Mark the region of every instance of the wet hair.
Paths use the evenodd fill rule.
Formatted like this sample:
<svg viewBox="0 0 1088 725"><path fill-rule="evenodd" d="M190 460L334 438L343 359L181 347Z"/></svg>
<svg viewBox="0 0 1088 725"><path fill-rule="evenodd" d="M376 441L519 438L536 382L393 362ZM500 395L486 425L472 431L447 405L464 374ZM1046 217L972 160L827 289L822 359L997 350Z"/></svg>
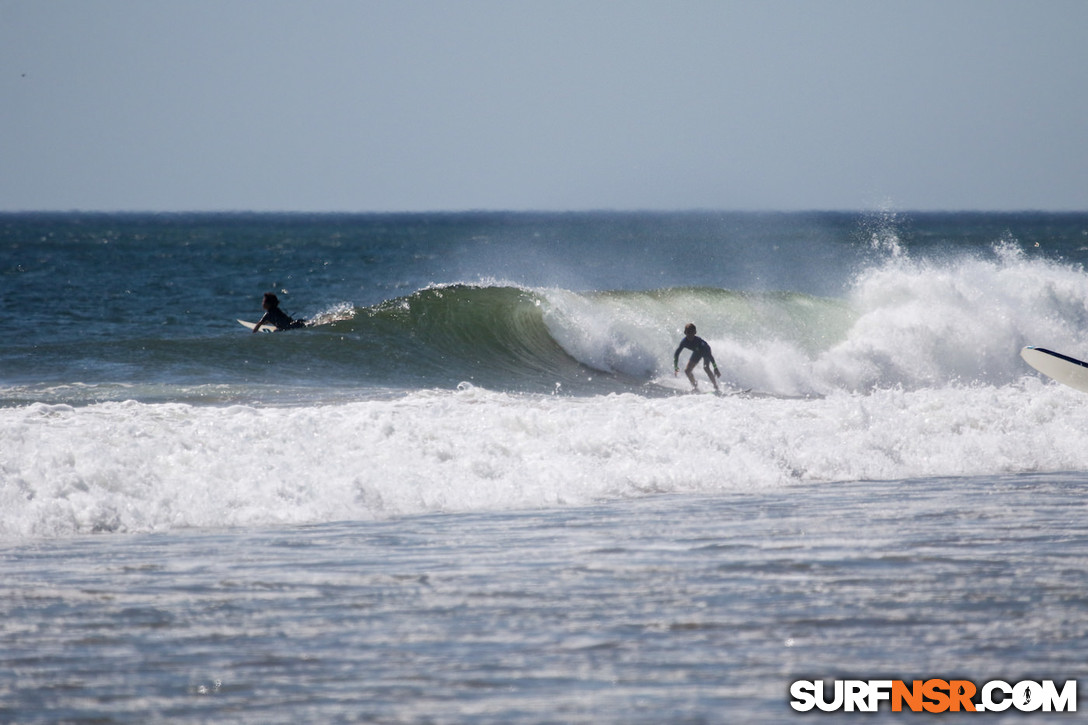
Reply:
<svg viewBox="0 0 1088 725"><path fill-rule="evenodd" d="M272 293L265 293L263 301L272 307L278 307L279 301L276 295Z"/></svg>
<svg viewBox="0 0 1088 725"><path fill-rule="evenodd" d="M696 335L696 327L694 323L688 323L684 328L685 335L689 334Z"/></svg>

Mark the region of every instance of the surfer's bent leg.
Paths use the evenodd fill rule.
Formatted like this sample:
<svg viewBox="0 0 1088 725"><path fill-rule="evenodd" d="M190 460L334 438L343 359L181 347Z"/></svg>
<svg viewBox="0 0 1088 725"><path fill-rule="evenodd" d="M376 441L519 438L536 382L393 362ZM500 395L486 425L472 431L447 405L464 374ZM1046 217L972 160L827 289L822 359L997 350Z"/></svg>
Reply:
<svg viewBox="0 0 1088 725"><path fill-rule="evenodd" d="M693 389L697 389L697 382L694 376L693 371L702 356L698 353L693 353L685 369L685 373L691 384Z"/></svg>
<svg viewBox="0 0 1088 725"><path fill-rule="evenodd" d="M704 369L707 375L715 389L715 390L719 390L718 385L714 374L711 369L709 360L704 361Z"/></svg>

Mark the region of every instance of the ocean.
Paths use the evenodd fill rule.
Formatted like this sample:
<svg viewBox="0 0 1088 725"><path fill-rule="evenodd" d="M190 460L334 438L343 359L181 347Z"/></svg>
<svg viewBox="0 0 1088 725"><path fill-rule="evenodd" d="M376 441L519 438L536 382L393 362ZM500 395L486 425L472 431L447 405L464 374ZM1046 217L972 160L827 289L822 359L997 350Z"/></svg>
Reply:
<svg viewBox="0 0 1088 725"><path fill-rule="evenodd" d="M1088 360L1088 213L915 213L806 213L56 214L0 214L0 305L7 325L0 371L0 723L704 723L797 721L790 685L801 680L924 680L1088 682L1088 444L1088 396L1037 375L1017 354L1029 343ZM698 394L673 369L673 354L689 321L710 344L721 373L719 395L697 367ZM306 329L252 335L237 320L257 321L264 292L273 292ZM1070 718L1008 702L999 713L942 715L988 722ZM874 715L844 712L823 719L910 719L885 703Z"/></svg>

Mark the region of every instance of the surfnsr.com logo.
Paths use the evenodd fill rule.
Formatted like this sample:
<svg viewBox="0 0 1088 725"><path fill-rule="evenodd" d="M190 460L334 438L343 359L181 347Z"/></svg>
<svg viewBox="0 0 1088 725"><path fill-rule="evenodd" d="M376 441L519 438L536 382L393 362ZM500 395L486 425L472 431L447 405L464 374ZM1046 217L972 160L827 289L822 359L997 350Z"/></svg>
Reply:
<svg viewBox="0 0 1088 725"><path fill-rule="evenodd" d="M790 686L791 706L794 710L805 712L815 709L826 712L877 712L884 702L889 705L892 712L908 711L937 713L948 712L999 712L1011 709L1023 712L1075 712L1077 708L1077 680L1068 680L1059 688L1053 680L1023 681L1012 684L999 680L988 681L980 687L968 680L927 679L908 682L900 680L835 680L828 684L821 680L797 680Z"/></svg>

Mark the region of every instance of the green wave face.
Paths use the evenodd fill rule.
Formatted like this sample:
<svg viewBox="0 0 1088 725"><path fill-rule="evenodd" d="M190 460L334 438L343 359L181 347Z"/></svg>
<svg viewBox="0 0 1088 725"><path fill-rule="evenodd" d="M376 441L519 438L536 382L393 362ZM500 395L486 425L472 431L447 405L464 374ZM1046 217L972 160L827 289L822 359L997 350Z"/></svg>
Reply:
<svg viewBox="0 0 1088 725"><path fill-rule="evenodd" d="M361 310L349 321L334 323L332 329L350 333L368 351L364 373L389 383L413 381L444 385L465 381L491 388L546 392L560 388L568 392L604 392L629 390L671 374L672 356L686 322L695 321L702 337L710 341L720 359L737 347L775 342L802 354L815 355L841 340L854 320L847 303L794 293L745 293L709 288L679 288L640 292L620 291L580 292L558 289L531 290L518 287L457 285L429 288Z"/></svg>
<svg viewBox="0 0 1088 725"><path fill-rule="evenodd" d="M526 386L540 389L556 382L572 382L586 377L587 371L553 339L543 319L544 301L538 293L514 287L455 286L430 288L361 311L354 321L367 343L376 346L376 352L391 363L414 371L419 376L472 381L482 385L519 388ZM541 375L558 379L543 383Z"/></svg>

